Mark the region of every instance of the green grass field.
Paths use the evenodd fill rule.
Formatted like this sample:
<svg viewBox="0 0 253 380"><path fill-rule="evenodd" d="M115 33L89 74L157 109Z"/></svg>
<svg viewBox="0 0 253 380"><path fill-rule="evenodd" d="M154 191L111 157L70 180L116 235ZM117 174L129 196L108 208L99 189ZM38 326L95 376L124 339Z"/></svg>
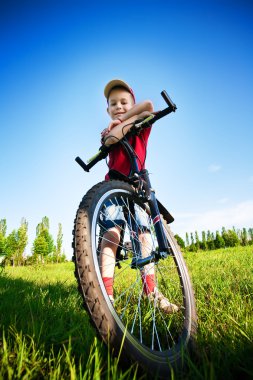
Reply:
<svg viewBox="0 0 253 380"><path fill-rule="evenodd" d="M146 379L145 374L136 373L136 366L125 370L121 369L117 358L112 357L105 346L98 339L86 313L83 308L81 299L77 292L77 285L73 274L74 266L71 262L65 264L12 268L8 266L0 276L0 379L140 379ZM186 253L185 257L193 282L198 312L199 324L197 339L197 356L188 362L188 367L182 378L187 379L253 379L253 246L197 253ZM179 374L172 373L172 378L181 378Z"/></svg>

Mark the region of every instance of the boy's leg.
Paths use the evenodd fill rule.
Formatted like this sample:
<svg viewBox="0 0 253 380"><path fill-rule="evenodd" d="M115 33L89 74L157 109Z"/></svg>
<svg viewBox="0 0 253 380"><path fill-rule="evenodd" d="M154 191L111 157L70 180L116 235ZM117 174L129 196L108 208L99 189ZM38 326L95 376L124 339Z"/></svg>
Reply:
<svg viewBox="0 0 253 380"><path fill-rule="evenodd" d="M155 268L154 263L149 263L151 264L146 265L144 269L141 273L144 293L152 300L157 303L160 310L167 314L170 314L179 311L178 306L170 302L158 289L156 284L155 273ZM147 257L151 254L152 248L152 241L151 234L148 232L139 234L139 238L141 243L142 249L142 256Z"/></svg>
<svg viewBox="0 0 253 380"><path fill-rule="evenodd" d="M103 235L101 243L100 258L100 266L101 274L107 293L112 300L113 298L113 281L115 265L115 261L117 248L120 241L120 227L114 227L107 230Z"/></svg>
<svg viewBox="0 0 253 380"><path fill-rule="evenodd" d="M155 276L154 263L149 263L151 264L146 265L144 269L141 272L144 293L147 295L153 292L155 287ZM152 250L152 240L150 232L143 232L139 234L139 239L141 244L142 256L143 258L147 257L151 254Z"/></svg>

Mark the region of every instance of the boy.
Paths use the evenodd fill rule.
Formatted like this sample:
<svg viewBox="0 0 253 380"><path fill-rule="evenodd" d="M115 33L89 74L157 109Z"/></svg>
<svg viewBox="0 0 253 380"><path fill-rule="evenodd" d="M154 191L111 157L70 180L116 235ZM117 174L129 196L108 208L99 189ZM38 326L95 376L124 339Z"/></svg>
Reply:
<svg viewBox="0 0 253 380"><path fill-rule="evenodd" d="M107 111L112 120L107 128L102 131L101 136L103 142L113 134L112 130L121 123L123 128L138 119L144 118L154 112L152 101L147 100L137 104L135 102L135 98L132 88L125 82L118 79L114 79L105 86L104 93L108 103ZM120 241L120 228L119 224L112 227L112 213L110 209L112 207L115 214L115 206L109 206L106 211L104 220L105 230L101 244L100 264L102 277L107 293L111 301L114 302L113 291L113 280L117 247ZM172 313L178 311L178 307L170 302L156 289L155 278L154 264L148 264L142 272L143 291L151 300L156 299L161 310L166 313ZM108 165L110 169L105 178L106 180L110 180L110 170L116 171L126 176L130 174L130 162L126 152L119 143L109 154L109 161ZM137 157L137 162L139 170L145 169L146 150L151 128L144 128L138 135L129 137L128 140L134 149ZM141 243L143 257L150 255L150 248L152 245L151 236L143 214L137 215L137 222L145 232L139 232L139 239ZM119 210L115 219L124 219Z"/></svg>

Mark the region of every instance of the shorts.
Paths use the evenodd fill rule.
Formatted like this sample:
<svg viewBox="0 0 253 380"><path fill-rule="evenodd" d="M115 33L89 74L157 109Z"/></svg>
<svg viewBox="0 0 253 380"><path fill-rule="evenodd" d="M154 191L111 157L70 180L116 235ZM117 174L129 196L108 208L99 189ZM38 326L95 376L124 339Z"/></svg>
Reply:
<svg viewBox="0 0 253 380"><path fill-rule="evenodd" d="M118 201L117 204L112 203L112 201L105 202L105 206L100 215L100 220L101 226L105 229L103 230L107 230L116 226L120 226L120 227L124 228L126 221L122 208L122 204L121 206ZM135 208L135 212L136 222L139 229L149 230L150 223L149 222L149 218L147 214L142 208L135 204L134 206Z"/></svg>

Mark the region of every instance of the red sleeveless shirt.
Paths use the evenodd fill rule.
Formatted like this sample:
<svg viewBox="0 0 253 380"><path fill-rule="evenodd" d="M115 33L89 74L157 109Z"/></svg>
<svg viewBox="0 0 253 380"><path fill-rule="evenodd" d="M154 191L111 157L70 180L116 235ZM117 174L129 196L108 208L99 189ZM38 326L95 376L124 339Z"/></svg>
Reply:
<svg viewBox="0 0 253 380"><path fill-rule="evenodd" d="M130 174L130 161L128 156L121 144L117 144L112 150L109 154L109 159L108 166L110 170L115 170L127 176ZM131 136L128 138L128 142L130 143L134 150L137 156L137 162L139 170L145 169L145 163L147 147L148 139L151 131L151 127L142 130L139 135ZM108 172L105 177L105 180L110 180Z"/></svg>

